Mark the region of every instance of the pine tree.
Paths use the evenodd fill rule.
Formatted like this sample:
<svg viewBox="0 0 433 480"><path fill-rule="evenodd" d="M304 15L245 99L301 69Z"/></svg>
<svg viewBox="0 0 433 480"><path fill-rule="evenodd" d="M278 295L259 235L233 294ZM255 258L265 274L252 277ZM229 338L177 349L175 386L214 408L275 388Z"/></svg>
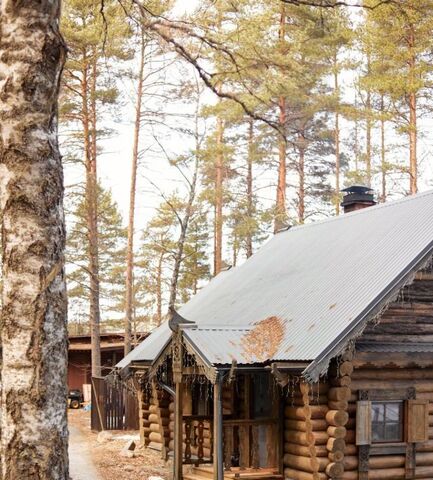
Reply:
<svg viewBox="0 0 433 480"><path fill-rule="evenodd" d="M103 3L104 15L101 15L101 3L96 0L84 1L78 0L68 0L65 5L62 21L64 35L69 47L69 56L65 67L63 95L61 100L63 121L76 129L69 139L70 154L84 163L85 171L85 203L87 210L89 267L91 274L89 312L92 347L92 376L100 376L100 296L100 274L98 244L98 173L97 169L98 141L111 131L100 125L102 111L116 102L118 92L112 73L106 69L107 60L116 61L125 60L131 58L131 51L126 44L131 32L121 5L114 0Z"/></svg>
<svg viewBox="0 0 433 480"><path fill-rule="evenodd" d="M125 287L124 282L124 268L126 253L126 231L122 224L122 218L116 204L113 200L111 192L99 186L98 191L99 219L99 230L98 241L101 307L102 315L102 322L118 318L120 313L124 311ZM88 310L91 297L91 271L89 267L90 258L88 249L89 245L87 241L89 233L87 218L87 210L86 199L78 196L75 201L75 207L71 221L71 226L67 240L68 287L68 293L71 311L83 311Z"/></svg>
<svg viewBox="0 0 433 480"><path fill-rule="evenodd" d="M190 298L198 292L201 284L207 281L210 277L210 268L208 255L209 237L208 225L206 212L201 210L200 205L196 210L190 224L185 244L182 265L178 284L179 298L182 303L186 303Z"/></svg>
<svg viewBox="0 0 433 480"><path fill-rule="evenodd" d="M157 326L161 324L168 304L169 288L176 242L174 232L177 225L177 220L173 208L166 202L162 202L153 218L149 222L142 236L141 247L137 256L137 266L138 274L136 280L137 289L148 318ZM169 202L177 203L177 198L170 196Z"/></svg>
<svg viewBox="0 0 433 480"><path fill-rule="evenodd" d="M369 66L365 81L369 89L384 97L389 97L391 104L395 107L393 117L398 126L399 130L407 134L409 142L409 159L407 171L409 175L409 193L416 193L418 181L418 167L417 148L418 132L417 123L424 107L422 97L428 90L431 73L433 69L431 61L432 42L431 37L433 6L431 2L427 0L394 1L367 12L365 42L369 48L368 62Z"/></svg>

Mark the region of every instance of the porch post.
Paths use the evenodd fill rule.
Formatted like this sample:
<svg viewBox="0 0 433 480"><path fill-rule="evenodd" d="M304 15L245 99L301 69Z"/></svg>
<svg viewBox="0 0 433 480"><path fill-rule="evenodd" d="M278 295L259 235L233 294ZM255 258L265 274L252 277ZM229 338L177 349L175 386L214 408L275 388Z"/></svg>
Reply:
<svg viewBox="0 0 433 480"><path fill-rule="evenodd" d="M183 393L183 384L180 382L176 382L175 399L174 441L174 480L182 480L183 446L183 427L182 423L183 415L182 403Z"/></svg>
<svg viewBox="0 0 433 480"><path fill-rule="evenodd" d="M222 379L218 373L214 386L214 412L213 435L214 436L213 443L213 456L214 476L214 480L223 480L223 450L222 446L223 442L222 421L221 389Z"/></svg>
<svg viewBox="0 0 433 480"><path fill-rule="evenodd" d="M183 452L183 407L182 403L183 395L182 372L183 352L182 339L182 335L179 329L173 336L172 354L173 354L172 362L173 368L173 378L175 385L175 400L174 423L174 465L173 480L182 480Z"/></svg>

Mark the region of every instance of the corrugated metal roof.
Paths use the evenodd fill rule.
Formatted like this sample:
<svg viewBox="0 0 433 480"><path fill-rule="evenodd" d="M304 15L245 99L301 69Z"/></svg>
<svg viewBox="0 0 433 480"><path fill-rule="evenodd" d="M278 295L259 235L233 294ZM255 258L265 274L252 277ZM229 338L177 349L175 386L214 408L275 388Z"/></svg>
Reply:
<svg viewBox="0 0 433 480"><path fill-rule="evenodd" d="M171 332L168 327L168 323L166 322L156 329L142 342L133 350L116 365L116 367L121 368L127 367L127 366L136 361L152 361L167 344L171 337Z"/></svg>
<svg viewBox="0 0 433 480"><path fill-rule="evenodd" d="M197 351L203 355L211 364L230 364L233 360L237 360L240 364L251 363L259 363L264 360L259 358L253 353L244 352L243 341L245 335L253 327L234 327L230 328L229 326L220 328L185 328L184 333L187 342L189 341Z"/></svg>
<svg viewBox="0 0 433 480"><path fill-rule="evenodd" d="M234 346L226 334L218 333L219 340L211 343L207 354L222 358L238 355L238 362L242 361L240 345L249 350L257 349L257 357L269 353L269 360L313 360L321 357L329 346L353 327L385 291L407 272L408 267L424 252L429 251L433 245L433 190L394 202L380 205L312 224L292 228L276 235L242 265L219 275L178 311L183 317L195 322L201 330L217 325L221 330L225 327L250 327L244 335L244 342L236 341ZM133 352L135 360L150 360L156 351L162 349L161 336L166 342L168 330L164 325L160 332L153 334ZM200 333L197 329L195 338L202 343L211 342L209 333Z"/></svg>

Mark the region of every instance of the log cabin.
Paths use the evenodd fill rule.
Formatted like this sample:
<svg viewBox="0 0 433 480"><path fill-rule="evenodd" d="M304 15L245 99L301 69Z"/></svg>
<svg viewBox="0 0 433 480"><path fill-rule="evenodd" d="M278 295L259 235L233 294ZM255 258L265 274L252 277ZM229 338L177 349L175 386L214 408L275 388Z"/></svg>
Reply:
<svg viewBox="0 0 433 480"><path fill-rule="evenodd" d="M221 273L177 312L172 311L169 319L117 365L121 377L134 379L140 400L140 436L145 447L160 450L164 458L172 458L174 480L226 479L231 478L260 479L327 480L433 479L433 191L376 206L371 190L357 185L346 190L343 200L344 215L315 223L290 228L277 234L244 264Z"/></svg>

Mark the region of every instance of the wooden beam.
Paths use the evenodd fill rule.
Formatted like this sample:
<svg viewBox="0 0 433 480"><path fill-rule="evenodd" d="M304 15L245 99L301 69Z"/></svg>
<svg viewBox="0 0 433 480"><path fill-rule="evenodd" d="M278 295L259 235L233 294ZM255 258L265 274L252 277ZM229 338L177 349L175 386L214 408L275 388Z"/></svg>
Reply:
<svg viewBox="0 0 433 480"><path fill-rule="evenodd" d="M183 449L183 431L182 427L183 409L183 383L177 381L176 386L175 403L174 436L174 480L182 480Z"/></svg>
<svg viewBox="0 0 433 480"><path fill-rule="evenodd" d="M223 440L222 435L222 416L221 393L221 380L219 375L214 385L214 423L213 428L214 432L213 447L213 466L214 480L223 480L224 476L223 467L223 457L222 459L223 451L222 444Z"/></svg>
<svg viewBox="0 0 433 480"><path fill-rule="evenodd" d="M172 347L172 355L173 377L175 384L175 398L174 421L174 465L173 480L182 480L183 460L183 388L182 377L183 355L182 334L180 329L173 334Z"/></svg>

